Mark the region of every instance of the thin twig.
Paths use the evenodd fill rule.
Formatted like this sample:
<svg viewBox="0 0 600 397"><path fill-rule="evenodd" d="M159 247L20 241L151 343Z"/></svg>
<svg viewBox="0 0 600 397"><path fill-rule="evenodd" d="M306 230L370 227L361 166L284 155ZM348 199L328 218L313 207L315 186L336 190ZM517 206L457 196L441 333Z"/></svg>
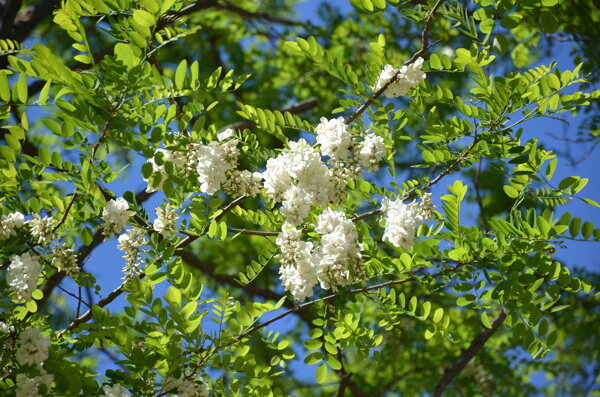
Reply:
<svg viewBox="0 0 600 397"><path fill-rule="evenodd" d="M328 302L340 296L340 293L335 293L325 297L313 300L299 305L293 309L291 309L264 322L254 326L242 333L235 338L234 342L240 341L247 336L297 311L305 309L320 302ZM415 276L413 276L400 280L394 280L370 286L352 290L344 293L344 295L354 295L380 289L391 286L398 285L414 281L419 278ZM428 277L435 278L455 271L466 265L468 263L458 263L457 265L440 271Z"/></svg>
<svg viewBox="0 0 600 397"><path fill-rule="evenodd" d="M444 1L445 0L438 0L437 2L430 11L426 20L424 29L421 38L421 48L408 60L402 66L407 66L413 63L422 55L427 52L430 47L428 43L428 34L430 30L432 22L437 11ZM395 81L399 74L398 70L392 79L391 79L377 91L349 117L345 121L346 124L350 124L363 113L366 111L368 107L372 105L377 98L382 95L385 90Z"/></svg>

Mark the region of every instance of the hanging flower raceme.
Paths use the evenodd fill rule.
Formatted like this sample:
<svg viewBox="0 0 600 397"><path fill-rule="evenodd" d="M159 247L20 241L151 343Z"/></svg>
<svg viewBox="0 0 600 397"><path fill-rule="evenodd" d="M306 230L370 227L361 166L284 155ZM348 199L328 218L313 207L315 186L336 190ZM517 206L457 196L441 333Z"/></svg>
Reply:
<svg viewBox="0 0 600 397"><path fill-rule="evenodd" d="M141 247L146 244L145 230L138 228L132 228L118 238L119 246L118 244L118 249L124 252L123 258L126 260L126 264L123 269L124 276L121 279L127 279L135 277L140 274L140 268L142 264L142 252Z"/></svg>
<svg viewBox="0 0 600 397"><path fill-rule="evenodd" d="M179 216L176 211L171 208L169 203L165 208L157 207L156 210L157 219L154 221L153 226L154 230L166 237L177 233L178 231L176 224L179 218Z"/></svg>
<svg viewBox="0 0 600 397"><path fill-rule="evenodd" d="M28 328L20 333L18 342L19 346L16 352L16 360L20 365L35 364L41 364L48 359L49 353L50 339L43 335L38 328Z"/></svg>
<svg viewBox="0 0 600 397"><path fill-rule="evenodd" d="M330 202L338 202L340 198L339 185L336 181L338 177L331 168L327 167L321 160L321 156L303 138L296 142L289 142L289 148L276 157L268 160L266 169L263 173L264 185L268 197L277 202L283 202L282 213L288 222L294 225L301 223L308 214L311 204L318 206L325 206Z"/></svg>
<svg viewBox="0 0 600 397"><path fill-rule="evenodd" d="M15 212L7 215L3 215L0 219L0 240L5 240L11 237L16 235L18 229L22 228L25 222L23 214L19 212Z"/></svg>
<svg viewBox="0 0 600 397"><path fill-rule="evenodd" d="M148 159L147 163L151 164L153 173L160 175L160 181L156 186L152 187L148 184L145 192L154 192L162 189L164 183L168 176L168 175L165 163L172 163L175 174L182 175L188 171L189 157L189 153L182 151L176 151L164 149L157 149L154 156ZM160 165L155 161L156 153L160 153L162 158L162 162ZM150 179L144 178L144 180L148 183Z"/></svg>
<svg viewBox="0 0 600 397"><path fill-rule="evenodd" d="M31 377L31 378L24 374L18 374L16 377L16 382L17 388L15 397L35 397L52 396L52 384L54 380L53 375L47 373L43 368L39 367L38 371L40 375Z"/></svg>
<svg viewBox="0 0 600 397"><path fill-rule="evenodd" d="M169 391L169 396L178 397L208 397L209 391L208 384L198 379L199 382L189 380L182 376L183 377L177 378L171 377L167 379L164 389Z"/></svg>
<svg viewBox="0 0 600 397"><path fill-rule="evenodd" d="M108 237L110 237L121 232L121 231L126 225L133 212L129 210L129 204L123 197L108 201L102 212L102 219L104 222L104 229L103 234Z"/></svg>
<svg viewBox="0 0 600 397"><path fill-rule="evenodd" d="M114 385L107 385L103 386L103 391L104 393L99 397L130 397L131 395L123 389L120 385L116 384Z"/></svg>
<svg viewBox="0 0 600 397"><path fill-rule="evenodd" d="M195 159L197 164L196 169L199 177L200 189L203 193L211 194L215 194L227 180L227 173L236 167L239 154L239 150L237 148L238 140L234 138L233 130L230 131L226 130L218 135L219 141L212 141L207 145L199 144L195 146Z"/></svg>
<svg viewBox="0 0 600 397"><path fill-rule="evenodd" d="M334 160L343 160L347 158L349 153L349 148L352 142L352 137L348 131L348 128L343 117L329 120L323 117L321 117L320 122L315 129L316 139L317 143L320 145L322 154L329 157Z"/></svg>
<svg viewBox="0 0 600 397"><path fill-rule="evenodd" d="M383 93L387 98L392 98L406 95L410 90L412 88L416 86L425 78L425 74L421 69L424 61L423 58L419 57L411 64L395 68L391 65L386 65L381 72L375 85L372 89L375 93L388 84Z"/></svg>
<svg viewBox="0 0 600 397"><path fill-rule="evenodd" d="M29 226L32 235L37 238L37 242L40 244L49 243L53 238L53 230L55 223L54 219L51 217L42 217L38 214L33 214L34 218L26 222Z"/></svg>
<svg viewBox="0 0 600 397"><path fill-rule="evenodd" d="M18 300L24 300L29 301L33 292L36 288L39 275L41 271L41 266L38 257L30 254L26 252L21 255L14 255L8 268L7 275L8 284L16 294Z"/></svg>
<svg viewBox="0 0 600 397"><path fill-rule="evenodd" d="M52 264L56 267L58 271L61 271L72 277L76 275L80 270L78 266L77 260L77 256L74 250L70 248L66 248L60 244L56 244L52 249Z"/></svg>
<svg viewBox="0 0 600 397"><path fill-rule="evenodd" d="M315 231L322 235L320 247L315 260L318 278L323 289L331 289L335 292L341 288L360 282L366 279L360 247L358 241L358 235L354 227L354 223L341 212L328 209L318 216L318 222Z"/></svg>
<svg viewBox="0 0 600 397"><path fill-rule="evenodd" d="M423 195L422 203L413 202L406 204L400 199L392 201L387 198L383 199L381 209L385 217L386 224L383 239L384 241L388 241L395 246L410 250L414 244L415 231L424 220L429 220L433 218L433 211L435 207L432 202L431 194L427 193Z"/></svg>
<svg viewBox="0 0 600 397"><path fill-rule="evenodd" d="M372 133L365 136L363 140L357 145L356 155L357 162L368 170L377 170L379 167L379 162L385 157L386 152L385 144L383 138Z"/></svg>
<svg viewBox="0 0 600 397"><path fill-rule="evenodd" d="M276 242L280 251L279 257L281 262L281 266L279 270L280 279L286 291L289 291L295 299L302 301L308 297L312 296L314 286L318 283L315 264L314 265L312 250L314 245L310 242L301 241L301 236L302 232L289 224L284 224L281 232L277 238Z"/></svg>

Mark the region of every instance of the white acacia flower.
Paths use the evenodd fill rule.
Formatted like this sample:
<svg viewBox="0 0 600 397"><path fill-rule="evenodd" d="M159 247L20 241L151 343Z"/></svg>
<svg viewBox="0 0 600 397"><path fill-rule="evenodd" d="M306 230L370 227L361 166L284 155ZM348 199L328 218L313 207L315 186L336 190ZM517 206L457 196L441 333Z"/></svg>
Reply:
<svg viewBox="0 0 600 397"><path fill-rule="evenodd" d="M16 377L16 384L17 388L15 397L35 397L52 396L52 384L54 380L53 375L47 373L42 369L40 375L30 378L24 374L18 374Z"/></svg>
<svg viewBox="0 0 600 397"><path fill-rule="evenodd" d="M329 120L323 117L321 117L320 122L315 129L317 143L321 146L321 153L335 160L343 160L348 156L350 144L352 143L352 137L349 133L343 117L341 117Z"/></svg>
<svg viewBox="0 0 600 397"><path fill-rule="evenodd" d="M195 155L197 164L196 168L199 178L201 192L212 195L216 193L227 180L227 172L232 170L236 167L239 151L236 146L239 141L236 139L229 139L223 142L212 141L207 145L200 144L196 146Z"/></svg>
<svg viewBox="0 0 600 397"><path fill-rule="evenodd" d="M38 243L42 244L50 242L54 238L52 237L55 220L51 217L42 217L38 214L33 214L34 218L26 222L30 227L31 234L38 239Z"/></svg>
<svg viewBox="0 0 600 397"><path fill-rule="evenodd" d="M157 219L154 221L153 226L154 230L164 236L169 236L177 233L178 231L176 224L179 218L179 216L176 211L171 208L169 203L165 208L157 207L156 210Z"/></svg>
<svg viewBox="0 0 600 397"><path fill-rule="evenodd" d="M399 68L395 68L391 65L385 65L373 89L374 93L378 91L389 83L389 84L383 93L387 98L392 98L406 95L410 90L421 82L425 77L425 73L421 70L424 60L420 57L409 65L403 66Z"/></svg>
<svg viewBox="0 0 600 397"><path fill-rule="evenodd" d="M104 385L103 387L103 391L104 393L99 397L130 397L131 395L123 389L120 385L116 384L114 385Z"/></svg>
<svg viewBox="0 0 600 397"><path fill-rule="evenodd" d="M124 276L121 279L126 279L135 277L139 275L142 262L142 256L143 252L141 248L146 242L145 231L140 228L132 228L125 233L119 236L118 241L119 242L118 249L124 252L123 258L126 260L126 264L123 269Z"/></svg>
<svg viewBox="0 0 600 397"><path fill-rule="evenodd" d="M233 129L229 128L228 128L223 131L217 134L217 140L221 142L226 140L235 136L235 132Z"/></svg>
<svg viewBox="0 0 600 397"><path fill-rule="evenodd" d="M52 249L52 264L60 271L64 272L72 277L76 275L80 271L77 261L77 256L74 250L70 248L66 248L60 244L56 244Z"/></svg>
<svg viewBox="0 0 600 397"><path fill-rule="evenodd" d="M316 269L312 254L313 244L309 242L302 241L301 236L302 232L289 224L284 224L281 232L277 238L276 242L280 252L279 257L282 265L279 270L280 278L282 284L285 290L290 292L295 299L302 301L308 297L312 296L314 287L318 282L316 273Z"/></svg>
<svg viewBox="0 0 600 397"><path fill-rule="evenodd" d="M414 237L416 229L423 221L423 217L419 205L415 203L404 204L401 198L392 202L386 197L382 202L381 209L385 217L386 224L383 236L383 241L388 241L393 245L397 247L401 247L407 250L411 249L414 243Z"/></svg>
<svg viewBox="0 0 600 397"><path fill-rule="evenodd" d="M19 256L15 254L12 258L7 273L7 281L12 290L16 292L18 300L31 300L31 294L36 288L39 275L41 271L41 266L38 257L30 254L26 252Z"/></svg>
<svg viewBox="0 0 600 397"><path fill-rule="evenodd" d="M175 171L179 175L187 173L190 163L192 163L189 158L189 153L182 151L176 151L164 149L157 149L155 153L161 153L164 164L158 165L153 157L148 159L147 162L152 165L153 173L157 173L161 175L161 179L157 186L151 188L149 184L146 189L146 192L153 192L162 190L164 182L167 178L167 173L165 163L172 163ZM149 182L149 179L144 178L145 182Z"/></svg>
<svg viewBox="0 0 600 397"><path fill-rule="evenodd" d="M0 240L5 240L11 237L16 235L16 230L22 228L25 222L23 214L19 212L15 212L7 215L3 215L0 219Z"/></svg>
<svg viewBox="0 0 600 397"><path fill-rule="evenodd" d="M182 376L183 377L177 378L169 377L163 389L171 392L167 395L174 397L208 397L209 391L208 384L203 381L199 379L189 380ZM199 380L202 383L198 383Z"/></svg>
<svg viewBox="0 0 600 397"><path fill-rule="evenodd" d="M359 164L369 170L377 170L379 166L379 162L384 158L386 151L383 138L372 133L365 136L363 140L357 147L357 160Z"/></svg>
<svg viewBox="0 0 600 397"><path fill-rule="evenodd" d="M102 220L105 222L103 234L108 237L110 237L121 232L121 231L126 225L133 212L129 210L129 204L124 198L120 197L119 198L108 201L102 212Z"/></svg>
<svg viewBox="0 0 600 397"><path fill-rule="evenodd" d="M281 213L286 217L286 221L295 224L301 223L308 214L311 204L318 206L325 206L330 202L335 203L339 201L342 196L340 192L346 184L338 178L333 168L327 167L321 160L321 156L303 138L295 142L290 142L289 147L276 157L268 160L266 169L263 173L264 185L268 197L278 202L283 202Z"/></svg>
<svg viewBox="0 0 600 397"><path fill-rule="evenodd" d="M316 265L318 278L323 289L331 289L335 292L341 288L366 279L360 247L358 240L358 235L354 227L354 223L341 212L328 209L318 216L318 223L315 231L322 234L321 243L314 260Z"/></svg>
<svg viewBox="0 0 600 397"><path fill-rule="evenodd" d="M223 186L226 193L232 196L237 197L243 196L250 197L255 197L259 194L262 187L262 174L258 172L253 172L246 170L233 170Z"/></svg>
<svg viewBox="0 0 600 397"><path fill-rule="evenodd" d="M20 365L35 364L41 364L48 359L49 353L50 339L46 337L36 328L28 328L20 333L18 342L19 346L16 352L16 360Z"/></svg>

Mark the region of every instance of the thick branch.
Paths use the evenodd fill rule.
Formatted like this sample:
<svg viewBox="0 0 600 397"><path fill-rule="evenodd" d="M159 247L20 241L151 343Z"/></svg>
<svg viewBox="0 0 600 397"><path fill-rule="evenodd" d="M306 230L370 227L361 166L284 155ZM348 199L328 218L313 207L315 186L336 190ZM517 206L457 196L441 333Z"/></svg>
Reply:
<svg viewBox="0 0 600 397"><path fill-rule="evenodd" d="M453 365L445 370L444 374L436 386L432 396L435 397L440 397L442 394L453 380L465 367L474 356L483 348L485 344L490 338L500 327L507 317L506 313L503 310L496 318L493 323L491 328L483 330L471 343L471 345L461 354Z"/></svg>

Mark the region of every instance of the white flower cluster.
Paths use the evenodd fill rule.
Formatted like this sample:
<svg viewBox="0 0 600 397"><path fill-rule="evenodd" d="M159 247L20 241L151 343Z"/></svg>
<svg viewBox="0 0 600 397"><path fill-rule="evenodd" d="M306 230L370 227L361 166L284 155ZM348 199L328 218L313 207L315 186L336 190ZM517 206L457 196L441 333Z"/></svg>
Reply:
<svg viewBox="0 0 600 397"><path fill-rule="evenodd" d="M342 212L327 209L318 216L318 222L315 231L322 235L320 249L318 253L317 275L322 289L332 289L334 292L341 288L366 279L357 233L352 220L348 219Z"/></svg>
<svg viewBox="0 0 600 397"><path fill-rule="evenodd" d="M30 300L32 292L36 289L39 275L41 271L41 266L37 256L33 256L28 253L23 253L21 256L14 255L11 260L7 273L7 280L10 287L16 292L18 300Z"/></svg>
<svg viewBox="0 0 600 397"><path fill-rule="evenodd" d="M303 138L298 141L289 143L289 149L285 150L275 158L271 158L267 162L266 169L263 174L265 190L268 196L277 202L283 201L283 205L280 211L288 223L295 225L302 223L304 219L309 213L311 204L319 206L325 206L330 202L338 202L345 184L336 181L339 177L321 161L321 156Z"/></svg>
<svg viewBox="0 0 600 397"><path fill-rule="evenodd" d="M16 230L22 228L24 224L24 217L22 213L18 212L14 212L7 215L3 215L0 219L0 240L5 240L11 237L16 235Z"/></svg>
<svg viewBox="0 0 600 397"><path fill-rule="evenodd" d="M24 374L18 374L16 377L16 382L17 388L15 397L35 397L52 396L52 384L54 380L53 376L47 373L43 368L39 367L41 375L30 378Z"/></svg>
<svg viewBox="0 0 600 397"><path fill-rule="evenodd" d="M352 137L345 122L343 117L329 120L323 117L321 117L320 122L315 129L316 139L317 143L320 145L322 154L329 157L334 160L342 160L346 159L349 153L349 149L352 142Z"/></svg>
<svg viewBox="0 0 600 397"><path fill-rule="evenodd" d="M103 386L103 391L104 393L99 397L130 397L130 394L123 389L120 385L116 384L111 386L107 385Z"/></svg>
<svg viewBox="0 0 600 397"><path fill-rule="evenodd" d="M65 248L63 245L57 244L52 247L52 264L60 271L64 272L68 275L72 277L76 275L80 270L78 266L77 260L77 256L74 251L74 250L70 248Z"/></svg>
<svg viewBox="0 0 600 397"><path fill-rule="evenodd" d="M142 252L141 248L146 242L145 231L140 228L131 228L125 233L119 236L118 241L119 242L118 249L124 252L123 257L126 261L123 271L124 275L121 279L126 279L135 277L139 275L142 262Z"/></svg>
<svg viewBox="0 0 600 397"><path fill-rule="evenodd" d="M395 246L410 250L414 244L415 231L424 220L432 219L434 207L431 198L431 194L424 194L421 204L414 201L408 204L404 204L402 199L391 201L387 198L383 199L381 210L385 216L386 222L383 238L384 241L388 241Z"/></svg>
<svg viewBox="0 0 600 397"><path fill-rule="evenodd" d="M318 223L315 231L322 235L321 244L315 248L311 242L301 241L301 231L291 226L286 224L276 241L280 251L280 258L282 265L279 271L282 284L297 300L304 300L312 295L314 286L319 282L323 289L330 289L334 291L357 282L366 280L358 238L352 220L346 218L342 212L327 209L318 218Z"/></svg>
<svg viewBox="0 0 600 397"><path fill-rule="evenodd" d="M257 172L253 172L246 170L236 170L238 169L232 171L229 177L223 186L225 192L232 196L239 197L239 196L256 197L259 193L262 186L262 181L263 177L261 173Z"/></svg>
<svg viewBox="0 0 600 397"><path fill-rule="evenodd" d="M301 231L288 224L284 224L283 229L277 238L276 243L279 247L280 253L281 266L279 270L281 282L285 289L293 295L295 299L302 301L308 297L312 296L314 287L318 282L316 268L312 251L314 245L310 242L301 241Z"/></svg>
<svg viewBox="0 0 600 397"><path fill-rule="evenodd" d="M14 326L8 326L5 322L1 322L0 320L0 333L6 333L6 334L14 332L15 330Z"/></svg>
<svg viewBox="0 0 600 397"><path fill-rule="evenodd" d="M103 234L108 237L110 237L121 232L122 229L124 228L133 212L129 210L129 204L124 198L120 197L119 198L107 201L102 213L102 220L105 222Z"/></svg>
<svg viewBox="0 0 600 397"><path fill-rule="evenodd" d="M34 218L26 222L30 227L30 231L33 236L38 238L38 243L41 244L50 242L52 239L53 230L55 222L52 217L42 217L38 214L33 214Z"/></svg>
<svg viewBox="0 0 600 397"><path fill-rule="evenodd" d="M163 209L162 207L157 207L156 210L157 219L154 221L153 226L154 230L166 237L177 233L178 231L176 224L179 218L179 216L176 211L171 208L170 204L166 204L168 205Z"/></svg>
<svg viewBox="0 0 600 397"><path fill-rule="evenodd" d="M48 358L49 354L50 339L46 337L36 328L28 328L20 333L18 342L19 346L16 352L16 360L20 365L35 364L41 364Z"/></svg>
<svg viewBox="0 0 600 397"><path fill-rule="evenodd" d="M358 146L355 155L359 164L369 170L377 170L379 166L379 162L382 160L386 153L385 145L383 138L372 133L365 136Z"/></svg>
<svg viewBox="0 0 600 397"><path fill-rule="evenodd" d="M373 89L374 93L378 91L382 88L387 85L384 94L387 98L392 98L406 95L410 90L412 88L416 86L425 78L425 74L421 69L424 61L423 58L419 57L411 64L396 68L388 64L383 68Z"/></svg>
<svg viewBox="0 0 600 397"><path fill-rule="evenodd" d="M152 165L153 172L161 175L161 179L157 186L153 187L147 186L146 191L148 193L162 190L163 184L167 177L167 173L165 163L172 163L175 171L179 173L185 172L186 166L189 162L187 153L180 151L174 151L166 149L157 149L155 153L161 153L162 155L163 164L158 165L153 157L146 161ZM145 182L149 182L150 181L144 177Z"/></svg>
<svg viewBox="0 0 600 397"><path fill-rule="evenodd" d="M172 377L168 378L164 389L170 391L169 396L174 397L208 397L209 391L208 384L204 382L198 383L187 379L183 377L183 376L177 379Z"/></svg>
<svg viewBox="0 0 600 397"><path fill-rule="evenodd" d="M236 167L239 151L237 148L238 140L233 138L233 130L226 130L218 135L219 141L211 141L208 145L198 144L196 146L195 155L197 163L196 169L199 177L200 187L201 191L208 194L215 194L227 180L227 173Z"/></svg>

